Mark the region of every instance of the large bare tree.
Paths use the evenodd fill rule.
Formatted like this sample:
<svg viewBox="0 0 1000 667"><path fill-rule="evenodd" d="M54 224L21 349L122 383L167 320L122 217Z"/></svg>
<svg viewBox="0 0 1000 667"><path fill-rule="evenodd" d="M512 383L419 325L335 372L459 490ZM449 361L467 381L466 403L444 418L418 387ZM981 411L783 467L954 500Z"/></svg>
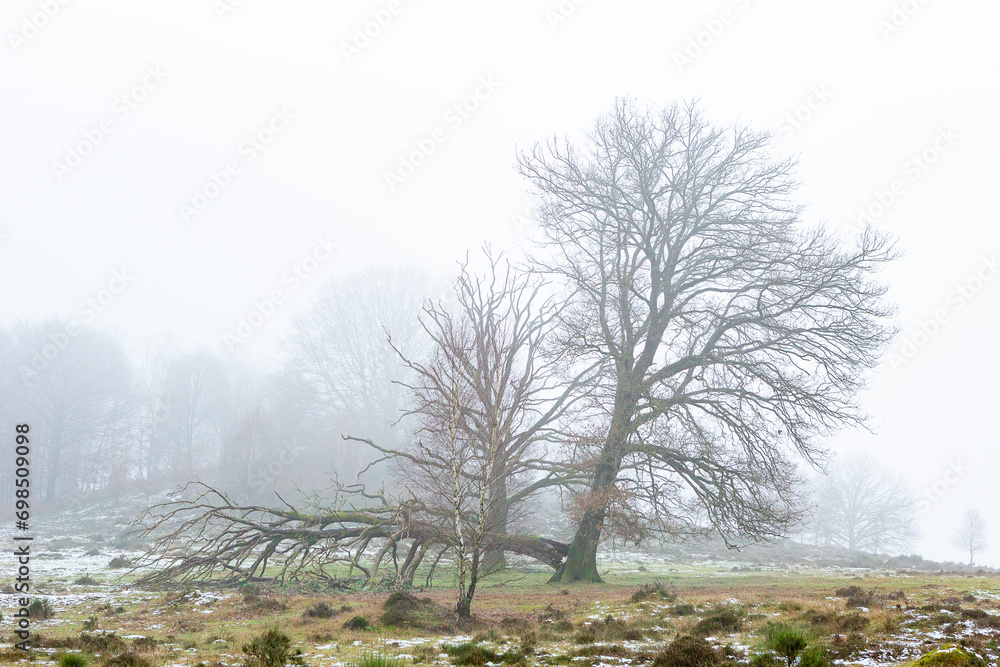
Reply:
<svg viewBox="0 0 1000 667"><path fill-rule="evenodd" d="M603 429L599 453L593 458L589 498L584 499L571 552L556 579L600 581L595 556L611 501L634 489L646 497L637 500L666 527L691 523L691 505L700 509L712 528L730 543L765 540L783 534L798 517L793 458L800 455L813 462L824 454L816 438L842 426L862 423L854 398L893 333L884 321L890 310L883 302L884 288L871 277L894 254L887 240L869 231L861 235L855 247L846 247L821 229L805 227L791 198L793 163L769 158L769 136L743 127L715 127L691 104L651 113L623 100L578 145L554 139L519 155L519 167L540 198L539 225L544 238L536 254L538 270L556 279L566 290L559 342L583 364L600 363L604 372L594 388ZM683 489L690 502L671 502Z"/></svg>

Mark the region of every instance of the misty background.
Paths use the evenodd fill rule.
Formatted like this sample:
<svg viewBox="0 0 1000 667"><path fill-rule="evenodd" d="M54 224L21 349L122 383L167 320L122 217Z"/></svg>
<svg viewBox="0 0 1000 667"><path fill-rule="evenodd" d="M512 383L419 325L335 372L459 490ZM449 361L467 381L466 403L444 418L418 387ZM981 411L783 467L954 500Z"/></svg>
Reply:
<svg viewBox="0 0 1000 667"><path fill-rule="evenodd" d="M358 389L339 397L316 360L349 357L365 369L392 368L381 344L381 324L404 336L423 297L441 298L465 255L487 242L513 253L531 244L531 200L513 167L515 150L564 132L577 137L621 95L655 107L695 97L711 120L743 122L775 132L775 153L799 156L803 217L853 235L865 221L894 235L904 255L884 273L901 332L864 397L874 432L845 431L825 444L836 453L865 452L905 478L921 497L914 550L931 559L963 560L949 539L964 510L977 507L986 517L992 540L976 562L1000 565L1000 505L993 477L1000 464L994 423L999 233L986 200L996 179L997 56L991 31L1000 9L982 3L850 2L819 6L774 1L688 2L385 2L343 3L192 0L141 6L119 2L63 3L8 1L0 13L3 142L0 148L0 325L3 329L5 424L20 418L6 406L33 401L77 406L101 397L127 418L89 422L85 412L67 448L74 478L102 469L92 484L109 485L125 454L164 484L212 464L249 489L255 482L237 471L253 452L231 448L237 442L296 442L289 463L271 477L318 483L334 469L350 478L364 455L339 443L345 428L384 429L401 397ZM29 388L17 367L73 324L80 356L58 355L66 370L45 389ZM345 347L317 354L310 346L325 323ZM363 370L356 379L385 387ZM128 429L125 436L92 425Z"/></svg>

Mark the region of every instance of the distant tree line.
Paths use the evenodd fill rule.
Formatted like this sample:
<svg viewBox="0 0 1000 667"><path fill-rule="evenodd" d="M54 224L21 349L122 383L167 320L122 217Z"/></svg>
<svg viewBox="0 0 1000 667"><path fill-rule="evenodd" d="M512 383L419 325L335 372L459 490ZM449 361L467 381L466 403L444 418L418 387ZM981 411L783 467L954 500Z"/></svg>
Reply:
<svg viewBox="0 0 1000 667"><path fill-rule="evenodd" d="M121 341L109 333L57 319L34 323L22 322L0 332L0 398L5 406L1 419L29 422L38 443L32 459L32 481L36 500L57 506L131 492L160 491L194 480L209 481L246 502L273 498L274 491L299 486L314 488L328 484L333 474L353 480L375 453L362 446L340 440L341 432L364 432L391 446L401 439L395 423L403 406L403 389L392 383L402 366L382 332L389 325L406 344L417 331L416 314L432 283L423 274L398 270L372 270L338 277L319 295L313 308L297 320L275 367L265 370L207 350L180 351L165 343L130 355ZM0 505L13 503L12 479L0 478ZM7 438L3 451L13 446Z"/></svg>

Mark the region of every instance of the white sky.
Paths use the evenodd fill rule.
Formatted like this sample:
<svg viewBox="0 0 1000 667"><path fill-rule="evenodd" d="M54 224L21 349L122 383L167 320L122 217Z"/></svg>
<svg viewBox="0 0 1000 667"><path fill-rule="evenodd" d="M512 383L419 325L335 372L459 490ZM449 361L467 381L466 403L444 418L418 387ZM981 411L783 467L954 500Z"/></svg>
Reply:
<svg viewBox="0 0 1000 667"><path fill-rule="evenodd" d="M866 398L878 435L842 434L830 446L864 450L910 477L918 490L937 484L941 494L922 517L924 540L916 550L933 559L962 559L947 537L967 507L983 509L992 529L992 548L980 560L1000 566L1000 457L995 422L998 316L1000 231L989 198L997 180L998 55L995 32L1000 6L988 2L907 0L654 2L595 0L472 2L436 0L349 2L234 0L107 1L5 0L0 9L0 324L55 315L118 330L135 346L146 337L170 334L182 345L223 349L223 337L276 289L285 298L243 348L246 354L267 355L316 287L336 272L364 264L413 263L445 275L465 253L488 240L501 247L523 240L524 185L513 169L514 150L557 132L585 130L620 95L657 105L695 96L718 121L740 120L777 131L780 151L801 154L800 176L807 217L847 230L898 179L897 195L875 224L896 234L905 256L887 272L905 340L920 346L911 359L887 361ZM209 204L186 224L180 209L230 161L240 170ZM391 192L384 174L441 127L433 154ZM341 244L299 287L290 275L328 236ZM129 283L89 322L79 305L99 295L123 268ZM102 128L112 129L61 181L53 165ZM343 47L380 12L392 19L348 59ZM478 90L483 100L465 119L448 110ZM270 125L279 130L260 151L243 142ZM929 337L913 337L938 310L945 321ZM798 129L782 120L811 100ZM698 38L704 46L689 63L677 59ZM943 482L951 461L965 469L953 484ZM927 149L936 160L924 170L911 161ZM953 291L971 280L969 300Z"/></svg>

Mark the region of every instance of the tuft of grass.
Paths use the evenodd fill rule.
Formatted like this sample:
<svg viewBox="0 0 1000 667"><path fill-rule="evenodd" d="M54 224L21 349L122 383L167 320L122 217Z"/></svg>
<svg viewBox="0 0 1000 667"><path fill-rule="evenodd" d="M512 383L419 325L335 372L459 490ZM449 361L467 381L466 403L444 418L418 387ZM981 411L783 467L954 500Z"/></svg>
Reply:
<svg viewBox="0 0 1000 667"><path fill-rule="evenodd" d="M760 653L752 656L750 660L750 667L781 667L780 661L771 653Z"/></svg>
<svg viewBox="0 0 1000 667"><path fill-rule="evenodd" d="M292 649L291 638L277 627L273 627L268 629L263 633L254 637L251 642L242 646L241 650L247 656L244 660L244 667L283 667L288 664L301 665L306 664L301 656L301 651Z"/></svg>
<svg viewBox="0 0 1000 667"><path fill-rule="evenodd" d="M152 662L143 656L129 652L125 652L114 656L105 660L101 663L101 667L154 667Z"/></svg>
<svg viewBox="0 0 1000 667"><path fill-rule="evenodd" d="M385 654L376 652L366 653L350 663L350 667L404 667L405 663L405 659L394 656L389 656Z"/></svg>
<svg viewBox="0 0 1000 667"><path fill-rule="evenodd" d="M829 667L830 664L822 647L814 645L804 650L800 655L797 667Z"/></svg>
<svg viewBox="0 0 1000 667"><path fill-rule="evenodd" d="M120 569L132 566L132 561L127 558L123 556L115 556L109 563L107 567L111 569Z"/></svg>
<svg viewBox="0 0 1000 667"><path fill-rule="evenodd" d="M98 621L95 616L91 616L84 621L82 627L84 631L93 631L98 629Z"/></svg>
<svg viewBox="0 0 1000 667"><path fill-rule="evenodd" d="M59 667L88 667L91 661L90 657L83 654L75 653L70 654L61 654L57 656L57 663Z"/></svg>
<svg viewBox="0 0 1000 667"><path fill-rule="evenodd" d="M74 584L79 585L94 585L99 584L99 581L88 574L84 574L84 575L78 578L74 582Z"/></svg>
<svg viewBox="0 0 1000 667"><path fill-rule="evenodd" d="M801 630L783 623L769 623L763 630L764 640L764 646L786 660L788 667L792 666L799 654L806 649L808 643Z"/></svg>

